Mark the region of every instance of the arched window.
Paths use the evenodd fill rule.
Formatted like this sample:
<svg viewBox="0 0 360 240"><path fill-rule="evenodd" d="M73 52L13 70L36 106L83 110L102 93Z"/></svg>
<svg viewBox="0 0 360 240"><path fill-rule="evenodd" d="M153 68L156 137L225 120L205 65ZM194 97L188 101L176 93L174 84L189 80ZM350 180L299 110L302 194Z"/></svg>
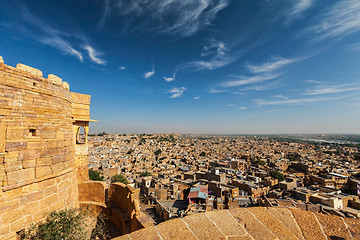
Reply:
<svg viewBox="0 0 360 240"><path fill-rule="evenodd" d="M85 144L86 140L85 131L84 127L80 126L79 128L78 126L76 137L76 144Z"/></svg>

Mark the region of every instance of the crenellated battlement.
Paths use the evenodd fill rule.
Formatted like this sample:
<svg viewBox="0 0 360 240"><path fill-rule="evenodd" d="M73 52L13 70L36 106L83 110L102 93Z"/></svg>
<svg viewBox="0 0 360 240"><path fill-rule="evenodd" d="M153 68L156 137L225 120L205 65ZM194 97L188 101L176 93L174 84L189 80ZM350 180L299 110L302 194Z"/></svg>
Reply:
<svg viewBox="0 0 360 240"><path fill-rule="evenodd" d="M61 87L69 91L69 84L61 79L61 78L53 74L49 74L47 78L44 78L41 70L31 67L21 63L19 63L16 65L16 69L28 73L37 77L41 79L41 81L45 81L54 85L57 86ZM5 64L4 61L3 57L0 56L0 64L4 64L6 66L10 68L14 68L13 67Z"/></svg>

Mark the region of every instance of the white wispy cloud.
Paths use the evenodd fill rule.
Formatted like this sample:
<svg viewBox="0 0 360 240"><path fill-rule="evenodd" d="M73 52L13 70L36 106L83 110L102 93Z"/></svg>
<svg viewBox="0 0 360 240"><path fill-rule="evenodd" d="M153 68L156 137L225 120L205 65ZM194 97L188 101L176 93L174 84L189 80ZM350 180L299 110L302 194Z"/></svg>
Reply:
<svg viewBox="0 0 360 240"><path fill-rule="evenodd" d="M304 12L310 8L313 5L314 1L315 0L291 0L290 3L291 3L291 7L287 10L285 12L285 16L287 20L287 24L293 21L302 17L303 17Z"/></svg>
<svg viewBox="0 0 360 240"><path fill-rule="evenodd" d="M184 87L177 88L176 87L172 88L170 91L169 89L169 93L171 93L173 94L169 97L172 98L176 98L181 97L184 91L186 90L188 90Z"/></svg>
<svg viewBox="0 0 360 240"><path fill-rule="evenodd" d="M338 85L336 86L320 86L314 89L307 90L306 93L306 94L311 95L332 94L344 92L347 92L360 90L360 87L358 86L354 86L350 87L345 85Z"/></svg>
<svg viewBox="0 0 360 240"><path fill-rule="evenodd" d="M272 72L277 70L281 68L283 68L300 60L301 59L289 59L278 56L273 56L275 57L272 57L266 62L262 64L258 65L247 64L246 66L249 71L256 74L261 73Z"/></svg>
<svg viewBox="0 0 360 240"><path fill-rule="evenodd" d="M13 32L19 33L22 38L26 38L31 40L54 48L58 50L61 54L66 55L74 56L81 62L83 62L83 55L81 51L74 46L77 42L80 46L87 42L86 37L79 33L75 32L63 31L59 29L49 25L49 23L38 17L34 15L22 4L18 8L19 14L17 17L17 21L13 22L0 22L0 26Z"/></svg>
<svg viewBox="0 0 360 240"><path fill-rule="evenodd" d="M360 0L340 0L335 2L331 7L325 9L319 16L314 25L305 30L305 33L315 34L315 41L318 41L328 39L339 39L344 37L350 34L360 31Z"/></svg>
<svg viewBox="0 0 360 240"><path fill-rule="evenodd" d="M44 44L55 48L59 50L60 52L61 53L65 55L69 55L77 57L79 61L83 62L83 57L82 53L71 46L71 44L59 35L57 34L51 33L51 31L55 32L57 32L52 29L53 30L49 29L48 36L42 36L37 39L39 42Z"/></svg>
<svg viewBox="0 0 360 240"><path fill-rule="evenodd" d="M274 79L280 76L280 74L265 74L261 75L257 75L249 77L243 75L237 76L232 76L233 80L223 82L221 85L223 87L233 87L250 84L258 83Z"/></svg>
<svg viewBox="0 0 360 240"><path fill-rule="evenodd" d="M105 60L104 60L99 57L103 54L97 51L91 46L88 44L86 45L83 46L83 47L87 52L91 60L95 63L100 65L104 65L106 64Z"/></svg>
<svg viewBox="0 0 360 240"><path fill-rule="evenodd" d="M299 104L312 103L317 102L321 102L326 101L339 99L339 97L319 97L315 98L308 98L292 99L274 100L269 100L257 99L256 102L259 105L278 105L295 104L293 105Z"/></svg>
<svg viewBox="0 0 360 240"><path fill-rule="evenodd" d="M306 80L303 82L308 83L315 84L319 84L324 83L322 81L312 80Z"/></svg>
<svg viewBox="0 0 360 240"><path fill-rule="evenodd" d="M222 93L227 92L230 90L223 89L219 89L212 87L208 89L208 93Z"/></svg>
<svg viewBox="0 0 360 240"><path fill-rule="evenodd" d="M278 98L283 99L287 99L289 98L280 94L279 95L275 95L271 97L274 98Z"/></svg>
<svg viewBox="0 0 360 240"><path fill-rule="evenodd" d="M111 0L104 0L103 3L103 12L101 17L97 25L99 27L97 28L102 28L104 25L106 20L109 15L111 10L110 8L110 4L109 1Z"/></svg>
<svg viewBox="0 0 360 240"><path fill-rule="evenodd" d="M194 100L199 100L200 98L200 96L196 96L195 98L194 96Z"/></svg>
<svg viewBox="0 0 360 240"><path fill-rule="evenodd" d="M148 72L145 72L144 74L144 78L147 79L154 75L155 73L154 67L153 66L152 71Z"/></svg>
<svg viewBox="0 0 360 240"><path fill-rule="evenodd" d="M173 77L164 77L164 80L168 82L174 81L176 76L176 72L171 76Z"/></svg>
<svg viewBox="0 0 360 240"><path fill-rule="evenodd" d="M120 70L126 70L126 67L125 66L121 66L117 68Z"/></svg>
<svg viewBox="0 0 360 240"><path fill-rule="evenodd" d="M249 108L246 107L239 107L240 110L245 110Z"/></svg>
<svg viewBox="0 0 360 240"><path fill-rule="evenodd" d="M224 106L228 107L232 107L236 105L234 104L227 104Z"/></svg>
<svg viewBox="0 0 360 240"><path fill-rule="evenodd" d="M220 68L230 64L234 62L241 57L243 53L239 53L234 51L233 52L229 51L232 50L222 41L211 39L204 45L201 57L204 59L191 61L178 68L180 70L189 68L193 68L197 71L206 70L212 70Z"/></svg>
<svg viewBox="0 0 360 240"><path fill-rule="evenodd" d="M227 7L229 0L160 0L132 0L130 1L116 0L110 2L111 6L107 6L108 2L104 2L103 13L98 25L102 25L106 18L111 13L108 11L116 11L116 14L133 16L145 18L144 24L145 24L141 30L155 30L161 33L183 37L191 36L212 23L214 20L218 12Z"/></svg>

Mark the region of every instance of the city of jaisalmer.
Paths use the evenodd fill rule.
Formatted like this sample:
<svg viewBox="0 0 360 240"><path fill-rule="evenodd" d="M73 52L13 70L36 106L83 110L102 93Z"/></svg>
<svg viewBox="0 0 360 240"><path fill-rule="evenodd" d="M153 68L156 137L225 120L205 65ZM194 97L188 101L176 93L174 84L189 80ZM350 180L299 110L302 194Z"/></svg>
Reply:
<svg viewBox="0 0 360 240"><path fill-rule="evenodd" d="M168 239L199 240L215 239L268 240L360 240L360 0L84 0L46 1L0 0L0 239L5 240L124 240Z"/></svg>

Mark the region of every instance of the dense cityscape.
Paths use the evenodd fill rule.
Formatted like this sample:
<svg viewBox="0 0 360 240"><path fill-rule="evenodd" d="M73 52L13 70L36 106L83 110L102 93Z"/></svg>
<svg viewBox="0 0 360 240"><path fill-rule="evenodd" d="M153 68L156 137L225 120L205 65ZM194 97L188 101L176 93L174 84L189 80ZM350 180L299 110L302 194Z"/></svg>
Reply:
<svg viewBox="0 0 360 240"><path fill-rule="evenodd" d="M89 157L89 167L100 172L106 182L110 183L113 176L123 175L126 182L135 188L141 188L141 198L147 211L152 213L156 212L155 221L161 221L184 216L192 213L239 207L256 206L296 206L302 209L315 209L339 216L359 217L360 211L359 197L360 185L360 147L359 136L322 136L314 135L308 141L309 136L240 136L225 136L162 134L109 134L103 133L89 137L90 150ZM353 139L354 143L326 143L325 139ZM154 210L148 210L152 206Z"/></svg>

